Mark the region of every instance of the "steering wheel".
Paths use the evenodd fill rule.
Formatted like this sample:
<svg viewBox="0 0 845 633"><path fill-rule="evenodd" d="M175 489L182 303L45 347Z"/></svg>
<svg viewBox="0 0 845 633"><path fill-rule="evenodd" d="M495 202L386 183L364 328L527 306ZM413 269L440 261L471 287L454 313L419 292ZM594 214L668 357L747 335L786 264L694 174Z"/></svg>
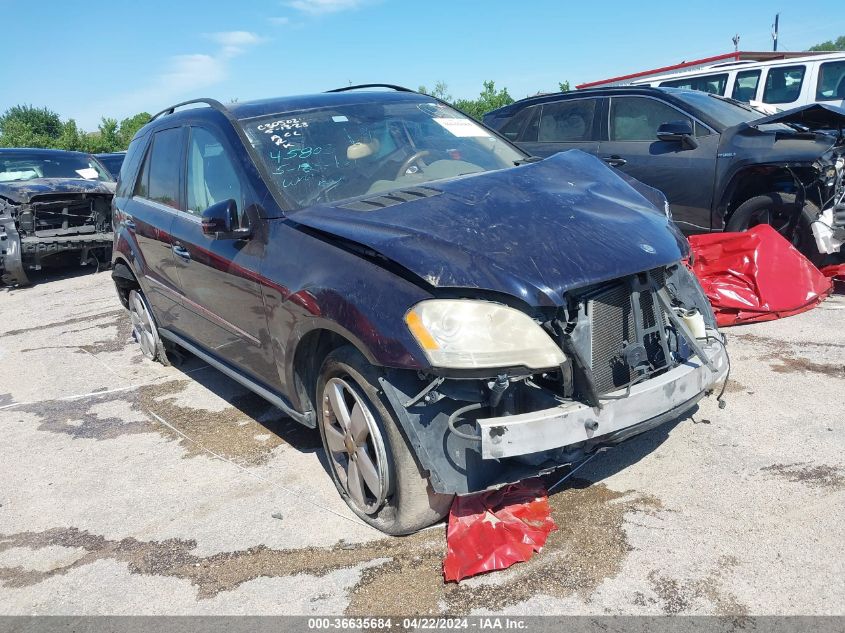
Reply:
<svg viewBox="0 0 845 633"><path fill-rule="evenodd" d="M415 163L419 162L422 157L429 155L430 152L427 150L422 150L415 153L404 161L397 172L396 179L406 174L407 170Z"/></svg>

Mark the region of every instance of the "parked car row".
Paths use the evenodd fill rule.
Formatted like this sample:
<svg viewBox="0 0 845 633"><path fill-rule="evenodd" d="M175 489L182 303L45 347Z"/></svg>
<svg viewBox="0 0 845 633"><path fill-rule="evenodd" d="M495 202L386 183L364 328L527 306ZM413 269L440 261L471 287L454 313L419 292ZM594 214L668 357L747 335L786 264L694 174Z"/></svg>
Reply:
<svg viewBox="0 0 845 633"><path fill-rule="evenodd" d="M124 157L114 195L97 158L74 155L88 166L71 168L59 196L49 174L61 157L9 159L0 180L25 192L18 199L0 189L0 225L19 247L0 252L7 271L30 243L99 239L108 222L113 230L112 277L143 354L166 364L176 345L198 356L321 434L335 486L354 513L391 535L416 531L445 515L453 498L557 469L686 413L704 396L724 387L729 368L727 351L706 296L684 262L690 251L678 224L689 232L746 228L762 222L773 224L812 257L834 253L843 242L843 137L824 131L843 127L845 111L816 104L769 118L732 100L687 90L656 88L608 89L530 98L489 114L482 125L435 98L395 86L367 84L314 95L231 104L202 99L164 109L134 136Z"/></svg>

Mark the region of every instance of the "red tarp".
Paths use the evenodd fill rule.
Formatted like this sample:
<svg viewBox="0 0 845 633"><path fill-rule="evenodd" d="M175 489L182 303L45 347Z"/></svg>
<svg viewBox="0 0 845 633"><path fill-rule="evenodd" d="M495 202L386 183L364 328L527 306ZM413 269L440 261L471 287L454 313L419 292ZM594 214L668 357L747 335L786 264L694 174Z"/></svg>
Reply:
<svg viewBox="0 0 845 633"><path fill-rule="evenodd" d="M809 310L826 298L832 290L832 281L825 276L784 238L768 225L758 225L745 232L696 235L689 238L694 256L693 269L714 309L719 326L773 320Z"/></svg>
<svg viewBox="0 0 845 633"><path fill-rule="evenodd" d="M820 269L820 272L827 277L841 281L845 281L845 264L837 264L835 265L829 265L824 267Z"/></svg>
<svg viewBox="0 0 845 633"><path fill-rule="evenodd" d="M530 479L501 489L475 495L455 498L450 512L447 536L447 552L443 566L445 581L457 581L477 574L506 568L515 563L529 560L535 551L539 551L545 543L549 533L558 528L551 517L547 494L541 480Z"/></svg>

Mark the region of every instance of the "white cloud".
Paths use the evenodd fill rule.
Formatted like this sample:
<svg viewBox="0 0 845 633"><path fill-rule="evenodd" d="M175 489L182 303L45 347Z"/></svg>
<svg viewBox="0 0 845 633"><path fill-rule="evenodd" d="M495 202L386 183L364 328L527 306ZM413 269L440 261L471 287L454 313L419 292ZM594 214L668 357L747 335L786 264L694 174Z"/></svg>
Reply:
<svg viewBox="0 0 845 633"><path fill-rule="evenodd" d="M313 15L318 15L343 11L357 8L365 4L366 0L293 0L287 3L287 5L299 11Z"/></svg>
<svg viewBox="0 0 845 633"><path fill-rule="evenodd" d="M278 26L284 26L290 24L290 18L286 17L271 17L267 20L272 24Z"/></svg>
<svg viewBox="0 0 845 633"><path fill-rule="evenodd" d="M247 48L260 44L266 40L254 33L246 31L230 31L205 34L207 38L219 46L218 50L212 54L200 53L176 55L169 58L161 71L131 91L114 95L97 106L111 116L128 116L143 110L152 112L184 99L204 96L203 91L228 79L231 59L245 52ZM79 120L87 121L88 117L80 114Z"/></svg>
<svg viewBox="0 0 845 633"><path fill-rule="evenodd" d="M264 39L256 34L248 31L228 31L207 34L206 37L222 46L221 53L224 57L233 57L242 54L247 47L253 46L262 43Z"/></svg>

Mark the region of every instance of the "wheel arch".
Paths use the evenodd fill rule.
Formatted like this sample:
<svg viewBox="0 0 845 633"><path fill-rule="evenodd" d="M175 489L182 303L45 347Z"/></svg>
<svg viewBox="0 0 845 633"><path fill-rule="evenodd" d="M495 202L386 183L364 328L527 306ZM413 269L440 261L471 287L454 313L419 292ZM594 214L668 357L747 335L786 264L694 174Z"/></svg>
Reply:
<svg viewBox="0 0 845 633"><path fill-rule="evenodd" d="M286 384L291 385L290 394L294 401L294 406L300 411L315 411L316 401L315 391L321 367L326 357L334 350L346 346L352 346L362 354L368 362L375 366L380 365L373 355L359 339L350 332L331 322L313 323L310 328L300 333L288 348L294 352L289 356L291 360L286 368Z"/></svg>
<svg viewBox="0 0 845 633"><path fill-rule="evenodd" d="M796 177L800 178L808 176L807 172L813 169L811 165L764 164L745 166L738 170L731 178L720 199L713 225L720 228L725 226L736 209L746 201L757 196L769 193L796 193L799 183L796 183Z"/></svg>

